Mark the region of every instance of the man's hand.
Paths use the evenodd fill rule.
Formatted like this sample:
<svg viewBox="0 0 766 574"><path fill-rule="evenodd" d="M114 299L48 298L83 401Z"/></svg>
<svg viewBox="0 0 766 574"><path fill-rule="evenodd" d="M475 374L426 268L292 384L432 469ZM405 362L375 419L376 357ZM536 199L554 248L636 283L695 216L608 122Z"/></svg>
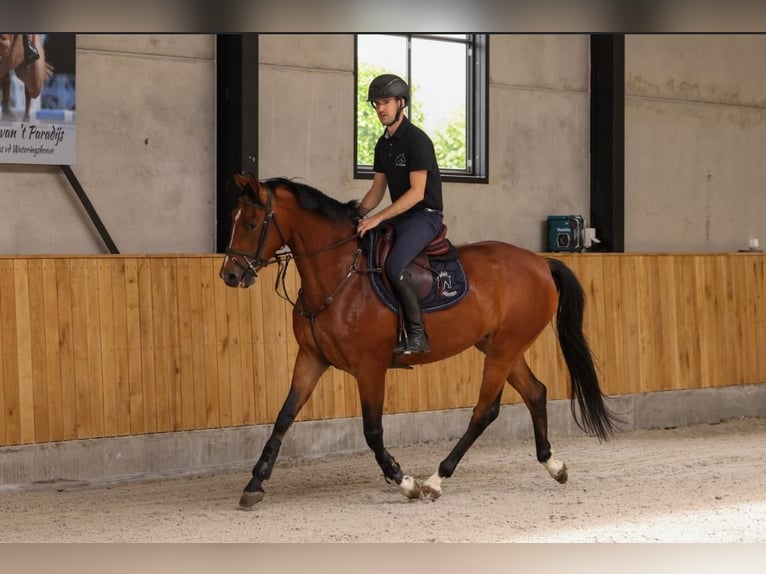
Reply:
<svg viewBox="0 0 766 574"><path fill-rule="evenodd" d="M382 223L382 219L379 215L375 215L370 217L364 218L360 220L357 226L357 234L362 238L367 231L376 227Z"/></svg>

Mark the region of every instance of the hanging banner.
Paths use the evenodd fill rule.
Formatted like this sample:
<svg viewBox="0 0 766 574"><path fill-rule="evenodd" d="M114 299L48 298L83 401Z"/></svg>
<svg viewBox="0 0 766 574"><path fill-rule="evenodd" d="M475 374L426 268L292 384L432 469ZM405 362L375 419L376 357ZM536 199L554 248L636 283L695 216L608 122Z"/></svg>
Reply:
<svg viewBox="0 0 766 574"><path fill-rule="evenodd" d="M0 116L0 163L73 165L75 161L76 136L76 77L75 73L76 51L76 33L50 33L46 34L0 34L0 91L2 95L2 106Z"/></svg>

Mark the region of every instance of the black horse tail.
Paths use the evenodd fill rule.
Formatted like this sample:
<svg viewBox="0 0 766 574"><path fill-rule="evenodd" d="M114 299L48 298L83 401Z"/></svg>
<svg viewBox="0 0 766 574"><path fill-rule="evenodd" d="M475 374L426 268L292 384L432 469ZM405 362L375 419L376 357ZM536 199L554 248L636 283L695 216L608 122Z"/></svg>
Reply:
<svg viewBox="0 0 766 574"><path fill-rule="evenodd" d="M596 435L600 440L607 441L616 429L614 422L619 422L607 408L604 402L605 397L600 388L591 350L582 330L585 298L582 286L573 272L560 260L549 258L548 261L554 282L559 293L559 299L556 320L558 338L570 376L572 389L571 410L576 423L583 431ZM578 405L582 420L578 416L575 407L575 398Z"/></svg>

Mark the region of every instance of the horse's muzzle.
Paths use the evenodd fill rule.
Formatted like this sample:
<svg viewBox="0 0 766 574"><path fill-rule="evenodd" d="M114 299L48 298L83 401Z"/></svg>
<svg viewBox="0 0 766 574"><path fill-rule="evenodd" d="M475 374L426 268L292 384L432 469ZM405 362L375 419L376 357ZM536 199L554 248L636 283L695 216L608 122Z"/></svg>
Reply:
<svg viewBox="0 0 766 574"><path fill-rule="evenodd" d="M248 288L255 282L255 277L253 274L233 271L222 272L221 277L226 285L233 288L237 287Z"/></svg>

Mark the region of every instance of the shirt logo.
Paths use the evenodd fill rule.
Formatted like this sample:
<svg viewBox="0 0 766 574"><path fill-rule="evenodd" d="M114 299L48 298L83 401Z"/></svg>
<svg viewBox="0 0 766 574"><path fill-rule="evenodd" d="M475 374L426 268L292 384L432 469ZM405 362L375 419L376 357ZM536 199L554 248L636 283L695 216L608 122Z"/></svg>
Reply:
<svg viewBox="0 0 766 574"><path fill-rule="evenodd" d="M404 153L401 153L395 157L394 163L395 167L405 167L407 166L407 162L406 157Z"/></svg>

